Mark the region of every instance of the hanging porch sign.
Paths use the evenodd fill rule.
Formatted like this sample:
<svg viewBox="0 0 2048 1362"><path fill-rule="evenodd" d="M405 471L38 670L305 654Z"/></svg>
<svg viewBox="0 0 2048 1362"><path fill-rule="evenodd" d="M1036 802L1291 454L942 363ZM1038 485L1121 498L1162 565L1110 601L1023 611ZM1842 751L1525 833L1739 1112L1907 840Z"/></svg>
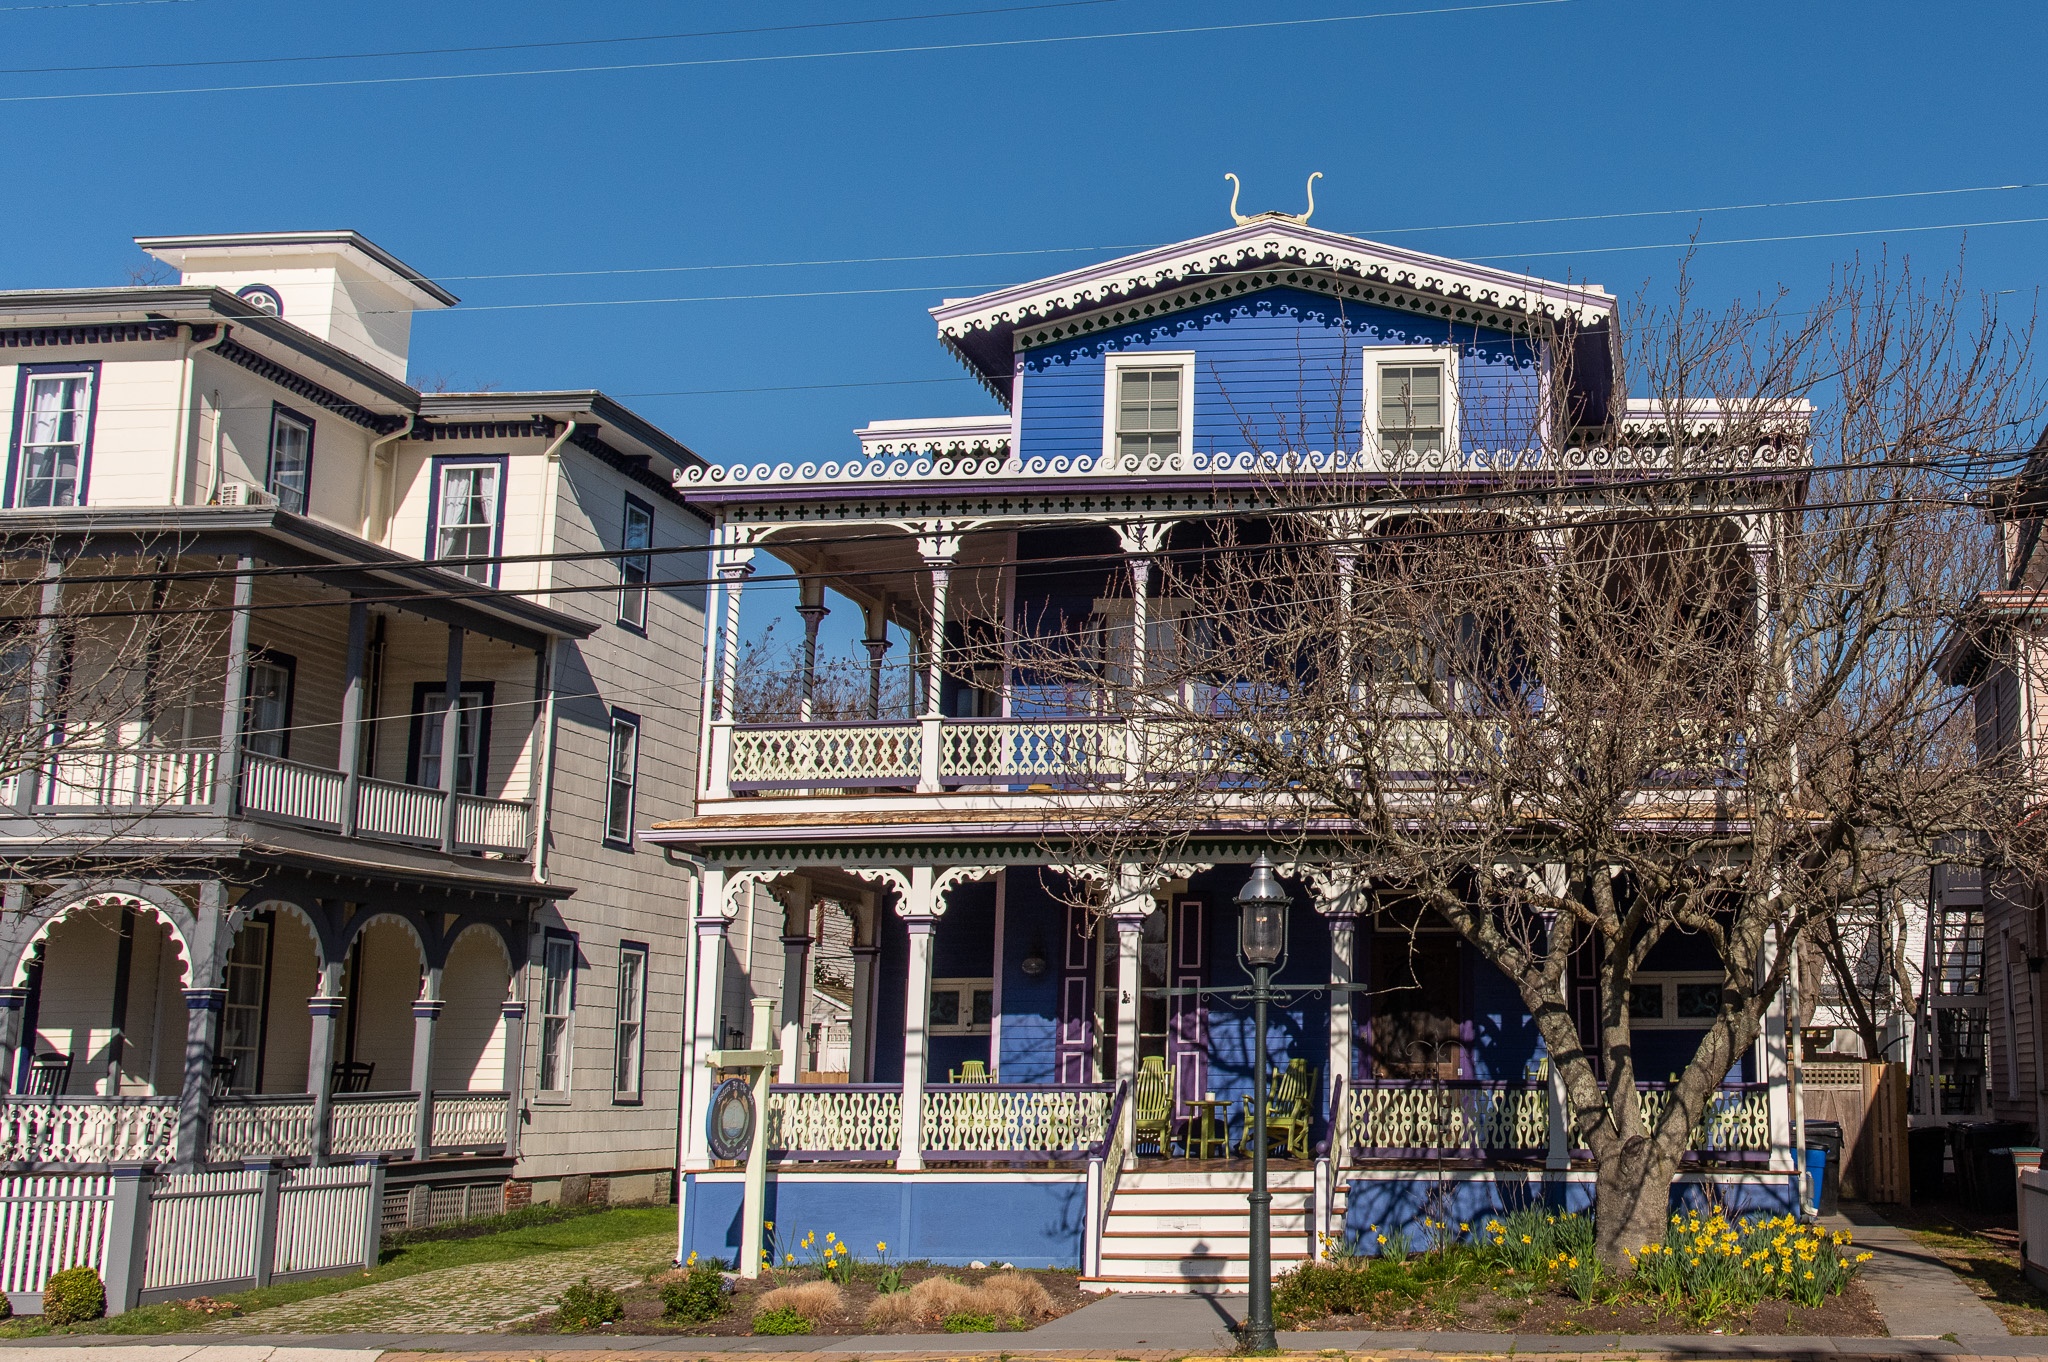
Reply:
<svg viewBox="0 0 2048 1362"><path fill-rule="evenodd" d="M719 1083L714 1090L707 1117L707 1133L710 1150L716 1159L728 1161L744 1161L750 1153L757 1112L749 1080L731 1076Z"/></svg>

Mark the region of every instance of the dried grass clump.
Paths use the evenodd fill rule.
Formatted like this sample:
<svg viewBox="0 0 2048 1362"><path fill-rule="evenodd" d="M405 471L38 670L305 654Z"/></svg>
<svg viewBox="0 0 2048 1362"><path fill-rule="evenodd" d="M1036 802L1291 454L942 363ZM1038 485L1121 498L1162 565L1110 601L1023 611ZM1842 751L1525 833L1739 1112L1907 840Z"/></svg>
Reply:
<svg viewBox="0 0 2048 1362"><path fill-rule="evenodd" d="M845 1300L843 1290L833 1282L820 1280L775 1288L762 1294L754 1303L754 1313L758 1314L783 1308L792 1309L813 1322L835 1318L844 1310Z"/></svg>
<svg viewBox="0 0 2048 1362"><path fill-rule="evenodd" d="M1037 1279L1021 1272L998 1272L976 1287L947 1276L928 1277L905 1291L879 1296L865 1315L868 1325L884 1328L912 1325L939 1325L952 1316L964 1314L990 1316L1000 1320L1049 1318L1057 1312L1052 1297Z"/></svg>

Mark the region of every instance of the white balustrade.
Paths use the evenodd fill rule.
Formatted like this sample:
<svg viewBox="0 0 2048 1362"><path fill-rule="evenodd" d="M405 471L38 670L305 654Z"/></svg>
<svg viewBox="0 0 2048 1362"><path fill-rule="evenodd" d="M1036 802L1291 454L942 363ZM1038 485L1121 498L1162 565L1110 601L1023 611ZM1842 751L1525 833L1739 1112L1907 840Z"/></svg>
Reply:
<svg viewBox="0 0 2048 1362"><path fill-rule="evenodd" d="M922 729L918 723L849 722L802 725L738 725L732 729L729 782L733 788L853 787L915 784L920 776Z"/></svg>
<svg viewBox="0 0 2048 1362"><path fill-rule="evenodd" d="M503 1147L506 1141L510 1096L507 1092L459 1091L435 1092L432 1116L431 1145L434 1151L492 1149Z"/></svg>
<svg viewBox="0 0 2048 1362"><path fill-rule="evenodd" d="M250 752L244 756L239 798L244 812L265 814L334 829L340 826L346 778L339 771Z"/></svg>
<svg viewBox="0 0 2048 1362"><path fill-rule="evenodd" d="M1770 1147L1768 1084L1744 1084L1719 1087L1710 1095L1707 1109L1687 1144L1691 1152L1711 1154L1766 1153ZM1638 1099L1645 1126L1654 1125L1669 1105L1670 1093L1666 1086L1638 1085Z"/></svg>
<svg viewBox="0 0 2048 1362"><path fill-rule="evenodd" d="M926 1152L999 1154L1020 1153L1040 1154L1079 1153L1101 1141L1112 1097L1109 1087L1061 1087L982 1084L961 1084L926 1088L923 1097L923 1142Z"/></svg>
<svg viewBox="0 0 2048 1362"><path fill-rule="evenodd" d="M35 805L54 808L151 807L180 808L204 806L212 802L217 752L211 748L156 749L152 748L91 749L73 746L51 749L36 783Z"/></svg>
<svg viewBox="0 0 2048 1362"><path fill-rule="evenodd" d="M767 1106L767 1143L771 1150L794 1156L864 1154L894 1158L901 1138L902 1116L901 1088L893 1085L794 1085L772 1087Z"/></svg>
<svg viewBox="0 0 2048 1362"><path fill-rule="evenodd" d="M216 1098L211 1109L207 1155L208 1162L227 1163L255 1157L309 1157L313 1152L313 1097L309 1094L285 1094L277 1095L233 1095Z"/></svg>
<svg viewBox="0 0 2048 1362"><path fill-rule="evenodd" d="M335 1155L404 1154L414 1151L418 1113L418 1094L411 1092L334 1095L330 1121L330 1152Z"/></svg>
<svg viewBox="0 0 2048 1362"><path fill-rule="evenodd" d="M0 1100L0 1162L99 1164L117 1161L165 1162L174 1157L178 1112L175 1097L108 1098L104 1097L8 1097Z"/></svg>
<svg viewBox="0 0 2048 1362"><path fill-rule="evenodd" d="M1057 781L1062 778L1121 776L1127 760L1126 725L1120 720L1078 719L947 720L942 726L939 765L941 780L1002 778Z"/></svg>
<svg viewBox="0 0 2048 1362"><path fill-rule="evenodd" d="M456 810L456 839L458 847L465 850L490 850L508 852L525 852L530 844L530 806L524 802L458 794Z"/></svg>
<svg viewBox="0 0 2048 1362"><path fill-rule="evenodd" d="M358 831L363 834L438 845L442 837L443 792L439 790L364 777L359 784Z"/></svg>

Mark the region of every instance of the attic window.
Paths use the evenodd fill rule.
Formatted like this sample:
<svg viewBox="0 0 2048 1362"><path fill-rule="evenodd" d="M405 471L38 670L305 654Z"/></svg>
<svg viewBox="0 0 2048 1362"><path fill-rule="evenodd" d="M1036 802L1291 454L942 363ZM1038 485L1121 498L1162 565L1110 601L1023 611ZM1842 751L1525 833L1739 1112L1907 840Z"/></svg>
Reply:
<svg viewBox="0 0 2048 1362"><path fill-rule="evenodd" d="M1370 347L1364 351L1365 402L1369 444L1376 443L1382 454L1406 456L1456 450L1458 423L1458 375L1454 349L1438 346Z"/></svg>
<svg viewBox="0 0 2048 1362"><path fill-rule="evenodd" d="M277 291L266 284L249 284L237 291L236 296L259 310L274 316L282 316L282 300Z"/></svg>
<svg viewBox="0 0 2048 1362"><path fill-rule="evenodd" d="M1149 460L1175 457L1187 452L1191 443L1193 354L1151 352L1111 356L1106 370L1105 453L1122 467L1133 468Z"/></svg>

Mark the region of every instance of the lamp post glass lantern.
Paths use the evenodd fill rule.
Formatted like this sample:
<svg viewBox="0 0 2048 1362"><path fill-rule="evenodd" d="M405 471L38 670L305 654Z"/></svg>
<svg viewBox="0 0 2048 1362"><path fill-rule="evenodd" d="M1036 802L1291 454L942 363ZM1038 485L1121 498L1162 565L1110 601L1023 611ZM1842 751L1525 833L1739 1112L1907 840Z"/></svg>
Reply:
<svg viewBox="0 0 2048 1362"><path fill-rule="evenodd" d="M1289 897L1270 860L1262 853L1253 864L1251 877L1235 898L1240 908L1239 947L1241 962L1252 977L1253 1027L1253 1085L1251 1131L1253 1174L1249 1203L1248 1307L1239 1342L1246 1351L1270 1351L1276 1347L1271 1305L1270 1206L1267 1173L1267 1102L1268 1084L1267 1013L1272 973L1285 954Z"/></svg>

